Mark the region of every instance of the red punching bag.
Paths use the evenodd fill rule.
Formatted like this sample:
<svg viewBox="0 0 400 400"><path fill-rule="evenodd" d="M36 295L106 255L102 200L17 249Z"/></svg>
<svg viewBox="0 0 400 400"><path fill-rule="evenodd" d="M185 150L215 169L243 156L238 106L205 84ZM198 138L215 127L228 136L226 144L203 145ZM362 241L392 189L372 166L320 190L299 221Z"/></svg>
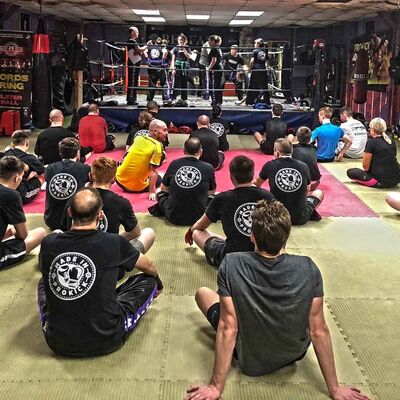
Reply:
<svg viewBox="0 0 400 400"><path fill-rule="evenodd" d="M353 76L354 83L353 86L353 98L354 102L358 104L362 104L366 102L367 98L368 75L369 61L368 54L366 50L360 50L353 55L353 61L355 64Z"/></svg>

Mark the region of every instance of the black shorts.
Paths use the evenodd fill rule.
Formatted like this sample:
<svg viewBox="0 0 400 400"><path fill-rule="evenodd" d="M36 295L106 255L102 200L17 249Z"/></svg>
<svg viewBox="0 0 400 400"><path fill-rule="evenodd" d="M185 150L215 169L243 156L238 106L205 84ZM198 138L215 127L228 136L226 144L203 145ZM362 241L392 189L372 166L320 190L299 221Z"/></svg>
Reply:
<svg viewBox="0 0 400 400"><path fill-rule="evenodd" d="M115 149L115 143L114 145L115 137L116 136L109 134L107 134L106 137L106 147L105 151L110 151L114 149Z"/></svg>
<svg viewBox="0 0 400 400"><path fill-rule="evenodd" d="M260 148L263 153L267 155L273 155L274 153L273 149L274 143L270 143L265 139L260 142Z"/></svg>
<svg viewBox="0 0 400 400"><path fill-rule="evenodd" d="M4 269L11 266L16 264L23 260L26 254L26 246L24 240L12 237L1 242L0 247L0 269Z"/></svg>
<svg viewBox="0 0 400 400"><path fill-rule="evenodd" d="M206 240L204 247L204 252L208 263L213 266L219 267L226 254L226 241L217 237L213 236Z"/></svg>
<svg viewBox="0 0 400 400"><path fill-rule="evenodd" d="M321 202L318 197L312 196L307 196L306 199L305 211L304 212L302 218L296 219L292 219L292 224L295 225L303 225L310 220L320 220L321 218L317 212L316 213L316 208L318 207Z"/></svg>
<svg viewBox="0 0 400 400"><path fill-rule="evenodd" d="M40 191L41 185L41 184L40 180L36 177L35 177L31 179L20 184L20 185L17 189L19 192L21 196L22 201L24 205L28 204L34 200Z"/></svg>

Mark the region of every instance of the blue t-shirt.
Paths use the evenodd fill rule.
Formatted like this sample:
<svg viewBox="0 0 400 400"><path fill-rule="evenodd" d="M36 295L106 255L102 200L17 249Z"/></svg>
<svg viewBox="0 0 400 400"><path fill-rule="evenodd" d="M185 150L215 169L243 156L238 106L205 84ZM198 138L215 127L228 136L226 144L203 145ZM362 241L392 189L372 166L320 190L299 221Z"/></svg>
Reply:
<svg viewBox="0 0 400 400"><path fill-rule="evenodd" d="M341 128L330 123L325 123L317 128L312 132L311 141L317 140L317 160L329 160L334 158L336 149L341 138L343 137L344 133Z"/></svg>

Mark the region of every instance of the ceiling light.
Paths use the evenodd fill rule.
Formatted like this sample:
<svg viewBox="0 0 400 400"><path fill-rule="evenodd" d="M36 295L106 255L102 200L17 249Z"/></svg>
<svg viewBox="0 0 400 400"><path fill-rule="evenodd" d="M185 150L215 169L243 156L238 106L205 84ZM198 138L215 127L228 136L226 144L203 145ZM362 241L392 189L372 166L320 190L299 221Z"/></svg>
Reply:
<svg viewBox="0 0 400 400"><path fill-rule="evenodd" d="M158 9L156 10L146 10L136 9L132 9L133 12L138 15L160 15L160 13Z"/></svg>
<svg viewBox="0 0 400 400"><path fill-rule="evenodd" d="M234 19L229 22L229 25L247 25L251 24L254 20L246 20Z"/></svg>
<svg viewBox="0 0 400 400"><path fill-rule="evenodd" d="M265 12L263 11L238 11L236 15L236 16L245 17L249 17L253 16L256 17L260 16Z"/></svg>
<svg viewBox="0 0 400 400"><path fill-rule="evenodd" d="M210 15L201 15L191 14L187 14L186 17L186 19L191 20L208 20L210 17Z"/></svg>
<svg viewBox="0 0 400 400"><path fill-rule="evenodd" d="M142 17L145 22L166 22L165 18L163 17Z"/></svg>

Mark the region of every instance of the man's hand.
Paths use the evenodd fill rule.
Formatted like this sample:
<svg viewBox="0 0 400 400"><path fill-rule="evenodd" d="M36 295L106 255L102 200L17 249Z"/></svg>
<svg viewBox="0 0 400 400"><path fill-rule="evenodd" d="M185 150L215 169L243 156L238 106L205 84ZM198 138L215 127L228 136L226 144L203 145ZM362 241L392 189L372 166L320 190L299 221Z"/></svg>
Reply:
<svg viewBox="0 0 400 400"><path fill-rule="evenodd" d="M220 399L221 394L217 388L211 385L204 385L202 386L194 386L190 387L187 391L187 396L186 394L185 400L189 400L193 399L198 400L216 400Z"/></svg>
<svg viewBox="0 0 400 400"><path fill-rule="evenodd" d="M149 200L152 201L156 201L156 193L149 193Z"/></svg>
<svg viewBox="0 0 400 400"><path fill-rule="evenodd" d="M344 153L341 151L337 156L337 161L342 161L344 157Z"/></svg>
<svg viewBox="0 0 400 400"><path fill-rule="evenodd" d="M186 233L185 236L185 243L189 244L191 247L193 244L193 232L191 230L191 226Z"/></svg>
<svg viewBox="0 0 400 400"><path fill-rule="evenodd" d="M360 393L360 390L354 387L339 387L330 397L334 400L368 400L370 399L366 396Z"/></svg>

